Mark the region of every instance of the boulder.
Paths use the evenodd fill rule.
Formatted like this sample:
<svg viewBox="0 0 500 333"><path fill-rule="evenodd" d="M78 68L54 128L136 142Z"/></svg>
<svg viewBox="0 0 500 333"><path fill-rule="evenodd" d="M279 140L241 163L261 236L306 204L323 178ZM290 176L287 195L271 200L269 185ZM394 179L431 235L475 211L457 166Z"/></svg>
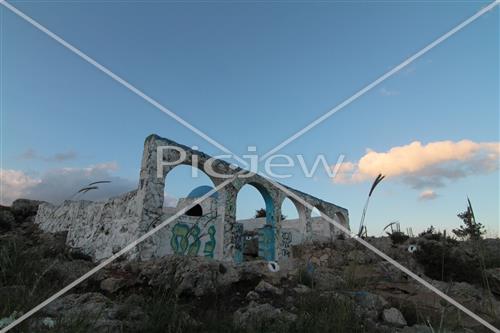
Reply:
<svg viewBox="0 0 500 333"><path fill-rule="evenodd" d="M17 199L12 203L11 210L15 218L16 222L20 223L25 221L29 217L35 216L37 213L39 205L44 201L31 200L27 199Z"/></svg>
<svg viewBox="0 0 500 333"><path fill-rule="evenodd" d="M108 307L111 303L110 299L99 293L90 292L92 293L76 294L70 294L57 299L45 307L42 311L43 314L50 317L56 317L61 314L65 316L77 316L84 314L90 317L98 318L104 315Z"/></svg>
<svg viewBox="0 0 500 333"><path fill-rule="evenodd" d="M110 277L101 281L100 285L100 289L107 293L111 294L116 292L117 291L125 285L125 280L123 279Z"/></svg>
<svg viewBox="0 0 500 333"><path fill-rule="evenodd" d="M398 309L394 308L388 308L390 309L385 309L382 314L382 317L383 321L389 324L400 327L403 327L407 325L407 323L404 317Z"/></svg>
<svg viewBox="0 0 500 333"><path fill-rule="evenodd" d="M1 209L0 212L0 230L2 230L7 231L11 229L15 222L15 218L11 211L7 209Z"/></svg>
<svg viewBox="0 0 500 333"><path fill-rule="evenodd" d="M373 310L379 313L386 307L390 304L382 297L378 295L369 292L363 291L358 291L353 294L355 302L359 305L365 309L369 310Z"/></svg>
<svg viewBox="0 0 500 333"><path fill-rule="evenodd" d="M260 297L260 296L257 292L253 291L249 291L246 296L246 299L253 301L259 299Z"/></svg>
<svg viewBox="0 0 500 333"><path fill-rule="evenodd" d="M283 290L274 286L267 282L263 280L262 279L256 287L255 286L255 290L257 293L264 294L272 294L279 295L283 294Z"/></svg>
<svg viewBox="0 0 500 333"><path fill-rule="evenodd" d="M307 286L302 284L298 284L293 290L298 294L305 294L311 292L312 289Z"/></svg>
<svg viewBox="0 0 500 333"><path fill-rule="evenodd" d="M123 332L124 323L117 319L117 305L108 298L98 293L91 292L82 294L70 294L57 299L45 307L41 312L44 315L51 318L59 318L58 320L63 323L67 322L69 323L80 320L91 325L94 333L115 333Z"/></svg>
<svg viewBox="0 0 500 333"><path fill-rule="evenodd" d="M261 327L267 323L278 324L288 322L292 322L296 320L297 316L284 310L276 308L270 304L267 303L263 304L259 304L253 301L251 301L249 305L243 308L239 309L234 313L233 320L234 325L237 327L250 330Z"/></svg>

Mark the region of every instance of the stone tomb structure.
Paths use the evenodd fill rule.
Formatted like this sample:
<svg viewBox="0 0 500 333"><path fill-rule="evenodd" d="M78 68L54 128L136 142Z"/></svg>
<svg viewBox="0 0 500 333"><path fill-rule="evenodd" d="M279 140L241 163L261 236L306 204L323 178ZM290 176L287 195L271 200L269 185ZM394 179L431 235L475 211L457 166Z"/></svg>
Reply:
<svg viewBox="0 0 500 333"><path fill-rule="evenodd" d="M248 177L238 178L180 216L130 251L127 257L145 260L172 254L204 256L227 261L240 262L248 258L248 247L254 242L255 257L280 262L290 258L292 245L315 240L324 241L336 240L339 231L320 217L313 217L311 210L290 197L298 212L299 218L294 220L281 220L281 206L287 196L264 178L254 173ZM59 205L45 203L40 206L35 221L42 230L50 232L67 232L67 244L90 256L97 262L114 254L170 217L179 209L185 207L209 192L213 188L206 186L196 188L185 198L179 200L176 209L164 207L164 193L169 191L165 181L167 174L180 164L190 165L206 173L216 187L227 179L221 176L233 175L241 170L224 161L213 158L201 152L156 135L150 135L145 141L139 183L137 189L102 202L85 201L66 201ZM236 200L239 189L248 184L256 188L265 199L266 218L236 221ZM287 188L310 204L348 228L348 213L346 209L291 188ZM163 165L180 160L183 150L186 157L177 165ZM211 159L212 172L207 172L205 162Z"/></svg>

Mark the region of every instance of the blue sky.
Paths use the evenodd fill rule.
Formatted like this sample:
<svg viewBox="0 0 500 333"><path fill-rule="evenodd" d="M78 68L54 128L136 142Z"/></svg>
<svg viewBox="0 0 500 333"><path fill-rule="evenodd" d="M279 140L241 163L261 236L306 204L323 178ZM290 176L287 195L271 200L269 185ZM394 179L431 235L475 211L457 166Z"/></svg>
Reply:
<svg viewBox="0 0 500 333"><path fill-rule="evenodd" d="M266 2L92 2L10 1L15 6L238 154L244 154L248 145L257 146L259 153L264 153L476 12L489 2ZM44 196L44 191L77 189L84 180L82 169L94 177L114 177L117 191L137 182L144 138L152 132L188 145L196 145L209 154L221 154L219 150L159 111L6 9L1 7L2 42L2 169L16 171L22 180L32 183L54 181L31 191L32 195ZM418 140L424 145L432 142L469 140L478 144L499 142L499 12L496 8L281 151L289 155L303 154L309 162L318 154L324 154L333 165L339 154L345 154L346 161L357 163L366 153L366 148L382 153ZM492 169L474 168L464 176L444 177L444 184L419 188L408 184L405 174L385 180L375 192L367 217L368 232L377 235L388 222L399 220L403 228L411 227L418 231L430 225L450 229L460 224L455 215L466 207L466 195L470 196L478 218L494 235L499 231L499 175L497 158ZM351 228L357 229L370 180L335 184L324 172L313 179L303 177L298 169L284 183L350 209ZM246 189L239 199L242 216L247 216L262 205L263 200ZM193 185L180 170L181 177L169 177L167 190L175 195L186 194ZM57 183L57 170L63 168L75 176L65 187ZM423 191L434 191L436 198L418 200ZM452 169L464 161L432 166Z"/></svg>

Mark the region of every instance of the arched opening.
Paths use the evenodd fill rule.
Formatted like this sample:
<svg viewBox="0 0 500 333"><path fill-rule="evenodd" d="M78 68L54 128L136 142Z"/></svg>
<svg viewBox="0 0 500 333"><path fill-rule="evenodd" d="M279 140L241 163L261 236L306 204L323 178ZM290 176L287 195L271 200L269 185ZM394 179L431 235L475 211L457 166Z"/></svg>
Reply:
<svg viewBox="0 0 500 333"><path fill-rule="evenodd" d="M280 250L282 258L287 258L291 257L292 245L300 243L306 236L305 233L306 233L305 226L306 221L301 221L300 216L297 205L291 200L287 196L282 203L281 210L281 245Z"/></svg>
<svg viewBox="0 0 500 333"><path fill-rule="evenodd" d="M250 183L243 186L238 192L236 202L236 220L237 224L241 225L243 244L241 254L237 254L236 261L249 260L260 258L268 260L274 260L275 242L275 227L274 204L272 198L264 187L259 184Z"/></svg>
<svg viewBox="0 0 500 333"><path fill-rule="evenodd" d="M334 220L344 227L349 230L349 226L347 222L347 218L341 213L337 212L333 218ZM335 226L333 226L333 236L337 239L346 239L349 235L349 233L347 233L343 230Z"/></svg>
<svg viewBox="0 0 500 333"><path fill-rule="evenodd" d="M167 173L165 182L163 210L167 213L173 213L182 208L192 204L194 200L206 194L214 188L213 182L203 171L188 165L178 165ZM208 214L211 208L209 200L205 200L191 208L184 214L190 216L202 216ZM211 195L212 198L217 198L217 193Z"/></svg>
<svg viewBox="0 0 500 333"><path fill-rule="evenodd" d="M311 222L312 236L313 240L318 241L329 241L331 238L330 227L330 223L324 218L324 214L316 207L311 211Z"/></svg>
<svg viewBox="0 0 500 333"><path fill-rule="evenodd" d="M217 226L216 221L218 201L218 193L213 191L214 185L211 179L202 171L187 165L178 165L167 173L165 181L165 197L163 209L164 215L169 216L175 214L180 210L185 210L184 215L180 216L167 227L158 232L157 236L161 245L161 250L168 254L202 256L213 258L217 257Z"/></svg>
<svg viewBox="0 0 500 333"><path fill-rule="evenodd" d="M311 213L311 217L320 217L322 216L320 211L315 206Z"/></svg>
<svg viewBox="0 0 500 333"><path fill-rule="evenodd" d="M299 213L297 208L293 201L287 197L288 198L285 198L282 204L281 209L282 221L285 220L291 221L300 219L299 218Z"/></svg>
<svg viewBox="0 0 500 333"><path fill-rule="evenodd" d="M185 215L192 216L203 216L203 210L200 204L196 204L196 205L189 209L185 214Z"/></svg>

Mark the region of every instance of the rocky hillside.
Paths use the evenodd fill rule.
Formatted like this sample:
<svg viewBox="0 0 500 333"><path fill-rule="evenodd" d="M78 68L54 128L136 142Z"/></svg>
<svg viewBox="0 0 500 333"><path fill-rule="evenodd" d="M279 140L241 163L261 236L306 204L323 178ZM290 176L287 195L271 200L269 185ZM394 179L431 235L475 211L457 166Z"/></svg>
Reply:
<svg viewBox="0 0 500 333"><path fill-rule="evenodd" d="M19 332L324 332L489 332L484 327L352 240L338 240L332 244L311 244L292 248L294 260L273 273L265 261L255 260L236 265L198 257L182 257L174 256L147 262L115 262L50 304L34 316L13 330ZM84 255L65 246L65 234L44 234L32 223L39 202L18 200L10 207L0 207L0 329L96 265ZM432 232L416 239L392 240L387 237L367 240L494 325L500 328L500 240L484 240L479 243L458 242ZM418 251L410 253L407 247L412 243Z"/></svg>

